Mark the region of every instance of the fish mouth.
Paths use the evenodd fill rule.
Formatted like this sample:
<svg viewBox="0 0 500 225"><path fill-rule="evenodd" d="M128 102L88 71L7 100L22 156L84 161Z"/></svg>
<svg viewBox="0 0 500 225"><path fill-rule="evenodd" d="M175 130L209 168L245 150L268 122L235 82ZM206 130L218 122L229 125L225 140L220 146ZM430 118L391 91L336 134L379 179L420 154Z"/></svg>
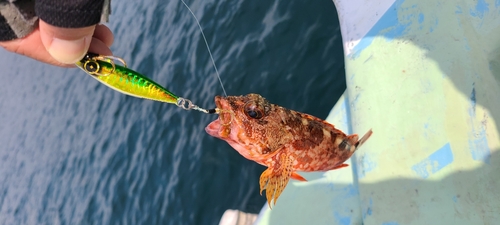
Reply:
<svg viewBox="0 0 500 225"><path fill-rule="evenodd" d="M218 118L210 123L205 129L205 130L209 135L222 139L227 138L230 130L230 128L226 125L228 124L222 124L221 121L221 115L219 112L219 118ZM215 102L217 109L222 110L226 110L229 106L228 102L222 97L220 96L216 96L215 98Z"/></svg>
<svg viewBox="0 0 500 225"><path fill-rule="evenodd" d="M218 118L217 119L213 121L205 127L205 131L210 135L219 138L221 138L219 134L220 124L220 122Z"/></svg>

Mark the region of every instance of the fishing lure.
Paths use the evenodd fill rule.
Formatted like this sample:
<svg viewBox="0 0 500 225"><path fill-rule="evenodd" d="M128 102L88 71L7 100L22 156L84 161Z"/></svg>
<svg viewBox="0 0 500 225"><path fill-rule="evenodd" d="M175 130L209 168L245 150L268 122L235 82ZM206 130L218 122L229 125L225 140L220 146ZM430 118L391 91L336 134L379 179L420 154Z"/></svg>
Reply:
<svg viewBox="0 0 500 225"><path fill-rule="evenodd" d="M105 56L89 52L75 65L100 82L117 91L130 96L168 103L174 104L186 110L191 110L191 109L211 114L216 113L215 109L204 109L194 104L188 99L183 98L176 95L147 77L131 69L127 68L126 62L121 58L113 56ZM115 61L119 61L123 66L115 64Z"/></svg>

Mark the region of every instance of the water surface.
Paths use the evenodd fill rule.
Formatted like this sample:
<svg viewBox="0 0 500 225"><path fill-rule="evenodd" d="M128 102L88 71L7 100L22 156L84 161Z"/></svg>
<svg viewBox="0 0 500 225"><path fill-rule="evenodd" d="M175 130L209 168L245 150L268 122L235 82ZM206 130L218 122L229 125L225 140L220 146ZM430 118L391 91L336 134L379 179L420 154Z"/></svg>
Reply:
<svg viewBox="0 0 500 225"><path fill-rule="evenodd" d="M125 96L106 87L77 69L61 69L44 64L0 50L0 65L3 82L0 93L0 224L217 224L225 209L237 209L257 213L265 203L265 197L259 195L258 179L265 168L245 159L225 143L206 134L203 128L217 116L182 110L172 105ZM327 0L310 2L304 1L233 0L229 1L197 0L187 2L201 22L228 95L259 93L274 103L324 118L345 88L342 46L337 16L333 3ZM114 54L124 58L131 68L147 75L173 92L207 108L214 107L213 96L223 95L197 24L189 12L180 1L149 0L143 1L121 0L112 2L112 14L109 25L115 34Z"/></svg>

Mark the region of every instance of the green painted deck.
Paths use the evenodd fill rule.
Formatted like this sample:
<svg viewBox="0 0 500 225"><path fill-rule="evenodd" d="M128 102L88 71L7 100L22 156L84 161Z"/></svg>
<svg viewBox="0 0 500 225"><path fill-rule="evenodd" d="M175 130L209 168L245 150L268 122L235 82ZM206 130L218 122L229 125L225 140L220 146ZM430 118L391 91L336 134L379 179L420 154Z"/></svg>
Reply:
<svg viewBox="0 0 500 225"><path fill-rule="evenodd" d="M327 120L348 133L364 134L368 129L373 129L374 134L352 158L351 167L342 170L304 174L310 181L303 183L292 180L272 210L264 208L259 217L258 224L387 224L499 224L500 217L500 1L440 1L424 2L416 0L394 1L361 38L357 41L352 26L370 22L351 17L347 13L354 9L348 1L338 0L336 4L341 22L343 38L345 43L347 90L332 111Z"/></svg>

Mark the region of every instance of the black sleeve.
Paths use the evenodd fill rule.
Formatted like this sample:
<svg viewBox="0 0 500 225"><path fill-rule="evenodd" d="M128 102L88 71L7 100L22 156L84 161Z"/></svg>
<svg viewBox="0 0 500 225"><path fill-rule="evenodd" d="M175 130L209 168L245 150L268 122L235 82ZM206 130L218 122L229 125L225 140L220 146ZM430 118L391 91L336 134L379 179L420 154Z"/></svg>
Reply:
<svg viewBox="0 0 500 225"><path fill-rule="evenodd" d="M23 37L31 33L36 26L38 17L35 14L35 0L17 0L19 1L11 0L0 0L0 41L5 41Z"/></svg>
<svg viewBox="0 0 500 225"><path fill-rule="evenodd" d="M69 28L78 28L93 25L99 23L101 19L106 21L109 14L109 10L110 0L0 0L0 41L5 41L23 37L29 34L36 28L38 18L54 26Z"/></svg>
<svg viewBox="0 0 500 225"><path fill-rule="evenodd" d="M99 23L103 7L104 0L37 0L35 6L35 10L38 17L45 22L55 26L69 28L76 28L90 26Z"/></svg>

